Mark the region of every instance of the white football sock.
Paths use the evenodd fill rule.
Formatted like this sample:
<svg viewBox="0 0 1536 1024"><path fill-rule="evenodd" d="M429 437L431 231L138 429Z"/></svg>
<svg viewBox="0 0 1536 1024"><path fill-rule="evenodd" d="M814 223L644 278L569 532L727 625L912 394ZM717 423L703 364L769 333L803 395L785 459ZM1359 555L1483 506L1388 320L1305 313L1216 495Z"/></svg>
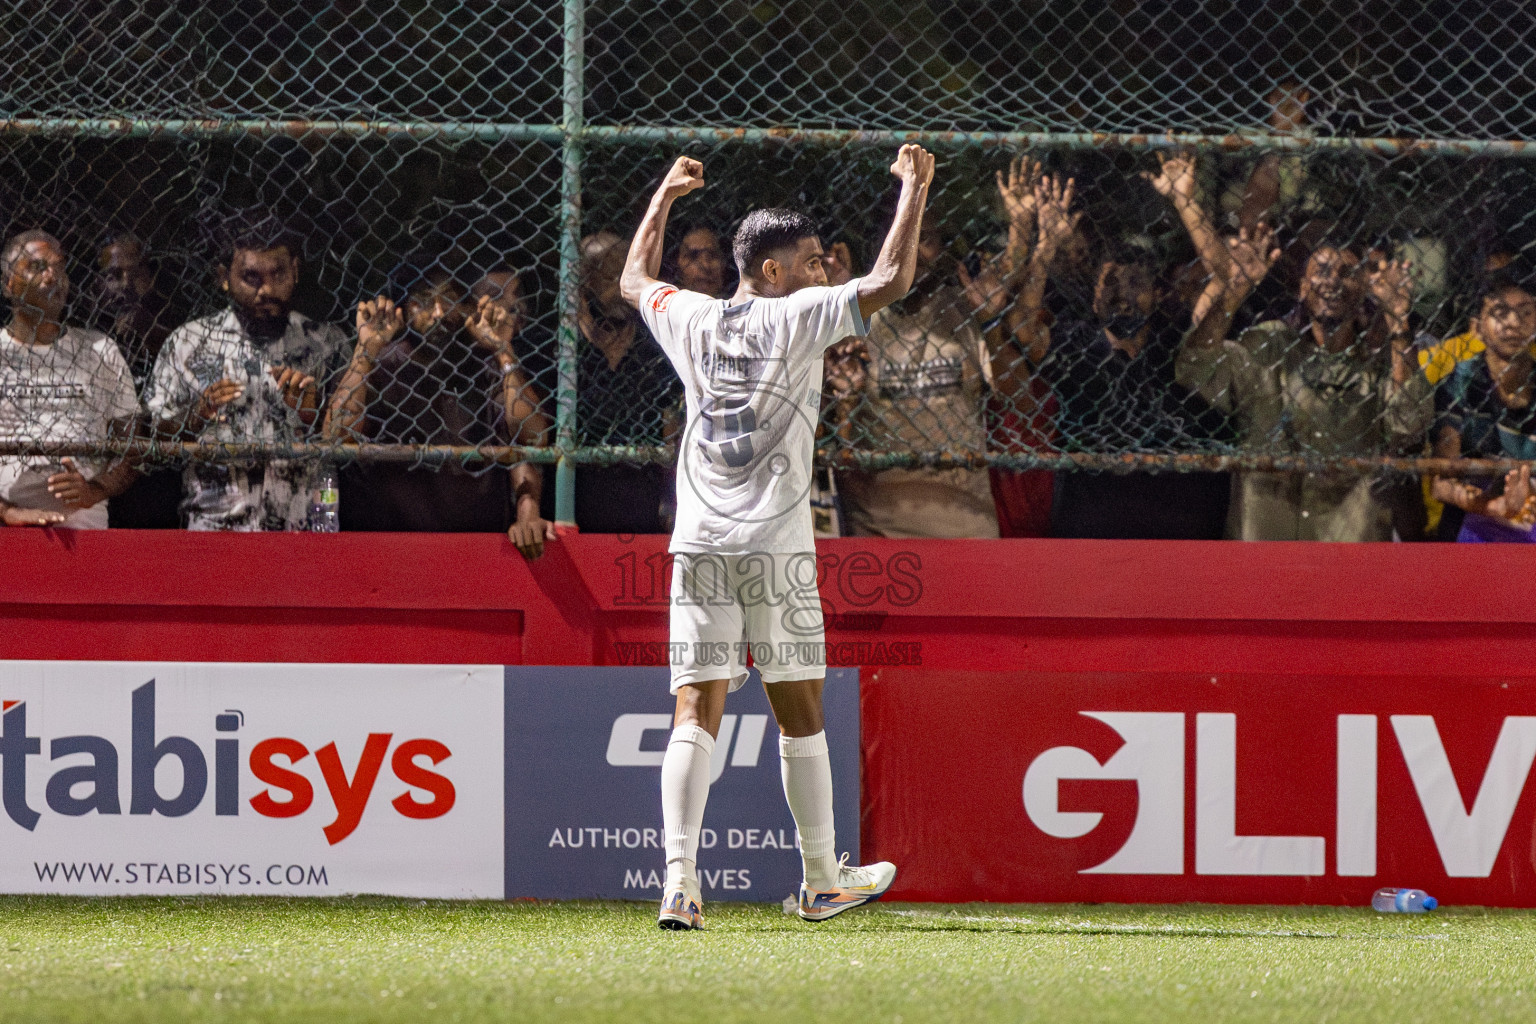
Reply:
<svg viewBox="0 0 1536 1024"><path fill-rule="evenodd" d="M825 731L806 737L780 736L781 772L784 790L799 833L805 881L810 888L825 891L835 888L838 875L835 842L832 778Z"/></svg>
<svg viewBox="0 0 1536 1024"><path fill-rule="evenodd" d="M661 777L662 804L666 857L666 886L685 883L697 892L696 858L710 783L711 760L716 740L704 729L693 725L682 725L673 730L662 764Z"/></svg>

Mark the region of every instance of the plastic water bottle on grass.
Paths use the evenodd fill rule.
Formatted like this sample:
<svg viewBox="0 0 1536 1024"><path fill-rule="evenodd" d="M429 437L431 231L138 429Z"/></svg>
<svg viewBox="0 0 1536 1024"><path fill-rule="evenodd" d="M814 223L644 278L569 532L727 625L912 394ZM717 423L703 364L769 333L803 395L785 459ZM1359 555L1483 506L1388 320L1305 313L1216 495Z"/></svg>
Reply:
<svg viewBox="0 0 1536 1024"><path fill-rule="evenodd" d="M1438 901L1420 889L1393 888L1389 887L1377 890L1372 899L1372 908L1379 912L1390 913L1421 913L1433 910L1438 906Z"/></svg>

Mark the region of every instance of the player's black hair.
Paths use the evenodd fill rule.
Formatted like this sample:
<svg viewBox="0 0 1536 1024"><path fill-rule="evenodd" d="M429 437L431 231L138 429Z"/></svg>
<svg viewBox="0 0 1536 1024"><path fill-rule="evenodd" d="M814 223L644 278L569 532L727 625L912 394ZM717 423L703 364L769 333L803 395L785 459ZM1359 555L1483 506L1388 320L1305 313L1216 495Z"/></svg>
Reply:
<svg viewBox="0 0 1536 1024"><path fill-rule="evenodd" d="M816 225L808 215L793 209L777 207L756 210L748 214L736 231L732 243L732 251L739 273L754 276L763 261L774 252L793 247L802 239L820 237Z"/></svg>
<svg viewBox="0 0 1536 1024"><path fill-rule="evenodd" d="M226 218L221 226L217 252L217 261L221 266L230 267L235 251L263 251L285 247L291 256L302 259L304 255L302 235L272 210L262 207L252 207L237 211Z"/></svg>

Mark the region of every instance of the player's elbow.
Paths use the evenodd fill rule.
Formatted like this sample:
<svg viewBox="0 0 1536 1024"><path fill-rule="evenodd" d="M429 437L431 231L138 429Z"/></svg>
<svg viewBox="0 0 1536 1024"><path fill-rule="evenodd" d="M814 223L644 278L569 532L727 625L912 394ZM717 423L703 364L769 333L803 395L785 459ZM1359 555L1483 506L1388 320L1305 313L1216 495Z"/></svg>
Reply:
<svg viewBox="0 0 1536 1024"><path fill-rule="evenodd" d="M633 268L627 267L620 278L620 292L624 301L638 309L644 292L649 282L647 277Z"/></svg>
<svg viewBox="0 0 1536 1024"><path fill-rule="evenodd" d="M858 290L858 296L861 312L866 317L879 310L885 308L904 296L910 289L912 283L910 275L904 280L897 274L875 272L863 279Z"/></svg>

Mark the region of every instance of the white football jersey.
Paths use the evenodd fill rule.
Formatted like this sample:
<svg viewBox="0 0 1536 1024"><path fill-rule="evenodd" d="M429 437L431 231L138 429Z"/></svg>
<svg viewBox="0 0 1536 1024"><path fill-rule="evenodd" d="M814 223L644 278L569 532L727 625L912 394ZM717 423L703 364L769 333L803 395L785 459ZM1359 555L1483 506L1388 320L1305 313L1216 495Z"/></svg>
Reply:
<svg viewBox="0 0 1536 1024"><path fill-rule="evenodd" d="M676 523L670 547L672 552L793 553L815 550L809 500L816 425L819 419L824 351L843 338L868 332L858 307L857 279L837 287L810 287L783 298L757 298L735 305L662 283L643 294L640 313L681 379L686 393L687 425L679 446Z"/></svg>

